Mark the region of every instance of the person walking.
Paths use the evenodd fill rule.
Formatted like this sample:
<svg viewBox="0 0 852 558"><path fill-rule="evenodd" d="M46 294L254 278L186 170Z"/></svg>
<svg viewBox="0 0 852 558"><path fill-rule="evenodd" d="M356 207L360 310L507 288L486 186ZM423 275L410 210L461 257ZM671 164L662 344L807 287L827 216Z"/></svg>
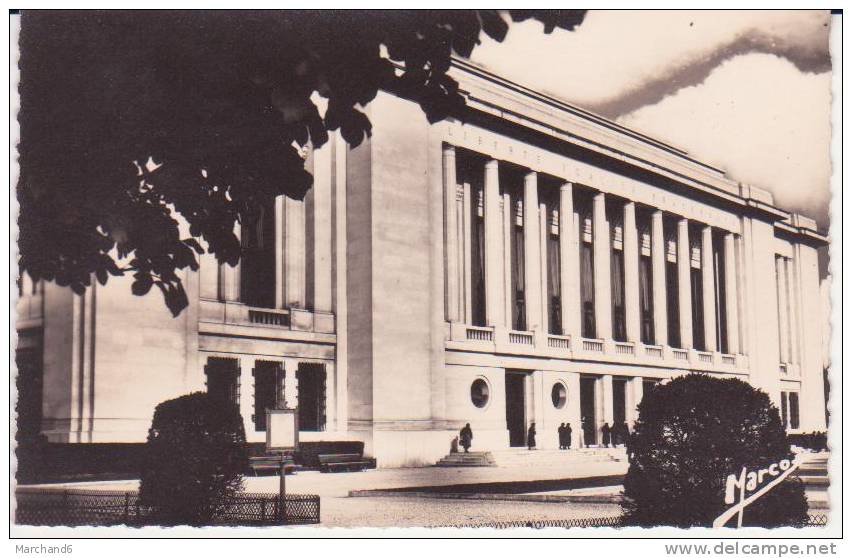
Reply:
<svg viewBox="0 0 852 558"><path fill-rule="evenodd" d="M535 422L532 422L528 430L527 435L527 440L528 450L533 450L536 446L536 433Z"/></svg>
<svg viewBox="0 0 852 558"><path fill-rule="evenodd" d="M465 423L467 424L461 429L459 438L461 445L464 449L464 453L469 453L469 449L472 444L473 433L469 423Z"/></svg>
<svg viewBox="0 0 852 558"><path fill-rule="evenodd" d="M561 450L565 449L565 423L561 423L558 429L559 449Z"/></svg>
<svg viewBox="0 0 852 558"><path fill-rule="evenodd" d="M567 423L564 430L565 444L565 449L569 451L571 446L572 440L572 428L570 423Z"/></svg>
<svg viewBox="0 0 852 558"><path fill-rule="evenodd" d="M609 447L611 442L611 436L612 432L611 428L606 421L601 428L602 438L602 443L604 447Z"/></svg>

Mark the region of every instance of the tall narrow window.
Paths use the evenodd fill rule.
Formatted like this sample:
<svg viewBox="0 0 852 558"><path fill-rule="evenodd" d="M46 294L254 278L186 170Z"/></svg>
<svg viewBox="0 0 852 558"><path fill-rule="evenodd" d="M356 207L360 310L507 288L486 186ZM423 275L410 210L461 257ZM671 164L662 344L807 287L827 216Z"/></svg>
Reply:
<svg viewBox="0 0 852 558"><path fill-rule="evenodd" d="M238 359L233 358L213 357L209 357L205 369L207 391L210 396L224 405L232 405L239 410L240 398L240 371Z"/></svg>
<svg viewBox="0 0 852 558"><path fill-rule="evenodd" d="M472 295L471 299L472 321L473 325L485 326L485 233L483 188L477 188L472 191L471 210L471 279Z"/></svg>
<svg viewBox="0 0 852 558"><path fill-rule="evenodd" d="M609 221L611 225L611 255L610 259L612 306L613 339L617 341L626 341L625 291L623 236L623 220L617 215L621 212L616 209L610 212Z"/></svg>
<svg viewBox="0 0 852 558"><path fill-rule="evenodd" d="M254 381L254 418L255 431L261 432L266 430L266 409L282 408L284 401L284 370L281 362L273 361L256 361L253 371Z"/></svg>
<svg viewBox="0 0 852 558"><path fill-rule="evenodd" d="M678 256L677 249L676 230L674 226L666 226L665 242L666 262L665 266L666 278L666 306L667 310L668 342L671 347L680 348L682 344L680 327L679 288L680 290L677 260Z"/></svg>
<svg viewBox="0 0 852 558"><path fill-rule="evenodd" d="M561 296L560 273L561 266L560 255L560 237L558 233L558 213L554 210L551 214L556 222L551 222L549 226L550 234L547 235L547 265L548 277L547 286L548 290L547 297L548 302L549 330L550 334L563 335L563 328L561 314Z"/></svg>
<svg viewBox="0 0 852 558"><path fill-rule="evenodd" d="M714 290L716 314L717 318L716 325L716 332L717 346L720 352L725 353L729 353L729 347L727 331L727 301L725 269L724 240L723 236L718 235L714 235L713 244L713 256L715 288Z"/></svg>
<svg viewBox="0 0 852 558"><path fill-rule="evenodd" d="M693 341L695 349L701 351L706 350L704 321L703 279L701 265L701 248L697 241L693 243L691 238L690 259L690 275L692 310L692 319Z"/></svg>
<svg viewBox="0 0 852 558"><path fill-rule="evenodd" d="M525 284L525 261L523 215L524 208L522 200L516 192L510 197L514 211L510 237L511 241L512 309L512 325L513 329L522 331L526 329Z"/></svg>
<svg viewBox="0 0 852 558"><path fill-rule="evenodd" d="M789 425L791 429L797 429L800 427L799 412L799 396L797 392L789 392Z"/></svg>
<svg viewBox="0 0 852 558"><path fill-rule="evenodd" d="M300 363L297 370L298 390L299 431L325 431L326 421L326 374L324 365L316 363Z"/></svg>
<svg viewBox="0 0 852 558"><path fill-rule="evenodd" d="M640 337L643 344L655 344L653 296L653 271L651 255L651 239L650 224L648 220L643 219L639 229L639 299L640 321Z"/></svg>
<svg viewBox="0 0 852 558"><path fill-rule="evenodd" d="M783 391L781 393L781 411L780 409L782 426L786 429L789 427L788 414L788 393Z"/></svg>
<svg viewBox="0 0 852 558"><path fill-rule="evenodd" d="M584 207L580 214L581 239L580 244L580 273L581 295L581 316L582 336L586 338L596 338L594 283L594 267L592 221L590 208Z"/></svg>
<svg viewBox="0 0 852 558"><path fill-rule="evenodd" d="M275 306L276 273L275 234L275 199L270 197L241 218L241 248L240 279L241 301L247 305L271 308Z"/></svg>

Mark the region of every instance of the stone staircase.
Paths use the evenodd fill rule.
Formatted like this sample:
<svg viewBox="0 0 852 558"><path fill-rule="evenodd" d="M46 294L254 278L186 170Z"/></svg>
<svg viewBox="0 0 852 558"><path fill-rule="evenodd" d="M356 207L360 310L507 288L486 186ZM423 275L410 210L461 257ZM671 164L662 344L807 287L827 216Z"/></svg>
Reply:
<svg viewBox="0 0 852 558"><path fill-rule="evenodd" d="M828 510L829 506L828 497L828 490L830 485L830 481L828 475L828 453L819 453L807 455L805 461L795 473L801 480L804 485L806 496L810 510Z"/></svg>
<svg viewBox="0 0 852 558"><path fill-rule="evenodd" d="M468 453L461 452L449 454L436 463L436 466L445 467L491 467L496 466L494 459L491 452L484 451L476 452L472 451Z"/></svg>
<svg viewBox="0 0 852 558"><path fill-rule="evenodd" d="M440 460L436 465L444 467L480 467L491 466L520 468L527 467L555 467L589 463L620 462L627 463L627 457L624 448L586 448L570 450L547 449L529 450L522 448L513 448L491 452L484 451L464 453L451 453Z"/></svg>
<svg viewBox="0 0 852 558"><path fill-rule="evenodd" d="M528 450L524 448L510 449L493 452L494 459L498 467L541 467L571 465L584 463L621 462L627 464L627 456L624 447L618 448L584 448L567 450L547 449Z"/></svg>

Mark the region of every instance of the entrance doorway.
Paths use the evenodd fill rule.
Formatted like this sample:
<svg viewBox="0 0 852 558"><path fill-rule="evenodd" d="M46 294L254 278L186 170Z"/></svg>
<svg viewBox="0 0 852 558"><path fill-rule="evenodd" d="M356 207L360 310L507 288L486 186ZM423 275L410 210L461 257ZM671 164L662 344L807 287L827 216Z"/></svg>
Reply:
<svg viewBox="0 0 852 558"><path fill-rule="evenodd" d="M596 436L597 432L596 403L596 390L597 378L584 376L580 380L580 399L581 421L584 445L588 446L597 444L597 440Z"/></svg>
<svg viewBox="0 0 852 558"><path fill-rule="evenodd" d="M505 377L506 399L506 416L507 428L509 431L509 441L511 447L525 447L526 421L525 382L526 374L517 372L507 372Z"/></svg>
<svg viewBox="0 0 852 558"><path fill-rule="evenodd" d="M625 379L613 378L613 419L614 425L626 422L626 390L627 380Z"/></svg>
<svg viewBox="0 0 852 558"><path fill-rule="evenodd" d="M298 399L299 431L324 431L326 420L325 412L326 408L326 392L325 380L326 374L324 365L315 363L300 363L296 372L298 384Z"/></svg>

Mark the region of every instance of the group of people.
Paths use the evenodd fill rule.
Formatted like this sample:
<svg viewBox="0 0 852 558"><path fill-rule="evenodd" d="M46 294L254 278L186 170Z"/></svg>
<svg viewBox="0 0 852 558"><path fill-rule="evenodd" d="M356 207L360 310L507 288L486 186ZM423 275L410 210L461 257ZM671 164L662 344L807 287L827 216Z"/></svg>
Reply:
<svg viewBox="0 0 852 558"><path fill-rule="evenodd" d="M605 447L615 447L626 443L630 433L629 428L626 422L623 422L615 424L611 427L606 421L601 428L602 440L602 445Z"/></svg>
<svg viewBox="0 0 852 558"><path fill-rule="evenodd" d="M604 447L615 447L621 444L625 444L629 435L629 428L626 422L622 422L611 427L607 421L601 426L601 442ZM573 430L570 423L561 423L558 429L559 450L567 450L571 448ZM458 444L468 453L472 444L473 434L470 424L468 423L459 431ZM536 447L536 424L532 421L527 432L527 446L530 451ZM584 417L583 428L586 438L585 442L587 446L593 444L594 437L589 435L588 421Z"/></svg>

